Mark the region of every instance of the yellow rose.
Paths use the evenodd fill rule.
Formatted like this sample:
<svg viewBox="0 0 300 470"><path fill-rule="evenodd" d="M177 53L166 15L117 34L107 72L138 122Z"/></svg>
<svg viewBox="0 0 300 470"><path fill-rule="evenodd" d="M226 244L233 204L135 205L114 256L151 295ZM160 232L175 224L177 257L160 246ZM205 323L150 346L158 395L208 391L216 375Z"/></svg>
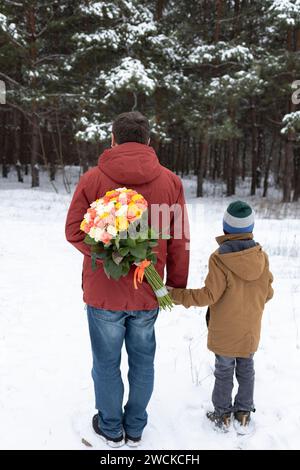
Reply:
<svg viewBox="0 0 300 470"><path fill-rule="evenodd" d="M133 202L143 199L143 196L139 194L135 194L137 195L134 195L131 199Z"/></svg>
<svg viewBox="0 0 300 470"><path fill-rule="evenodd" d="M83 231L84 231L86 224L86 222L84 218L80 225L80 230Z"/></svg>
<svg viewBox="0 0 300 470"><path fill-rule="evenodd" d="M123 216L118 216L120 217L116 217L116 229L119 231L127 230L129 224L127 218Z"/></svg>

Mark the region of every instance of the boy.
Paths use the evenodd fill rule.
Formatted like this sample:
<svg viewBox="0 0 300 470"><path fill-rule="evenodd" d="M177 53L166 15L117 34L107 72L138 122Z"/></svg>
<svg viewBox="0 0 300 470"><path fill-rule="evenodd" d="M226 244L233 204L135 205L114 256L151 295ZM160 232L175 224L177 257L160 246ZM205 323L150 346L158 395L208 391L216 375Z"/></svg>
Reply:
<svg viewBox="0 0 300 470"><path fill-rule="evenodd" d="M232 413L234 413L235 423L242 431L246 432L250 422L251 411L255 411L253 402L254 382L254 367L253 356L258 347L260 335L262 313L266 302L272 298L273 292L271 285L273 277L269 269L268 257L260 245L253 240L254 216L253 210L247 203L240 201L235 201L228 206L223 219L224 236L217 237L217 241L220 246L211 256L209 260L209 272L205 281L205 286L201 289L183 289L177 288L170 291L175 303L182 304L187 308L191 306L209 306L208 337L208 348L215 353L215 382L212 398L214 411L207 413L207 418L215 425L225 431L229 429ZM232 401L233 377L235 371L239 387L232 407Z"/></svg>

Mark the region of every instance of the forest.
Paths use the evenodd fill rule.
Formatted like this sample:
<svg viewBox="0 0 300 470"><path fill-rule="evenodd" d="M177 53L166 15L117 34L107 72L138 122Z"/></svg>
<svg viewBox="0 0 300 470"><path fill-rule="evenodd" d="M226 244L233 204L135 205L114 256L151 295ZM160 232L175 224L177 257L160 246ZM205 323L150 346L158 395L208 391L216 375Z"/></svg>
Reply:
<svg viewBox="0 0 300 470"><path fill-rule="evenodd" d="M74 0L0 0L0 81L2 92L0 103L0 165L3 179L14 169L19 182L23 182L24 174L30 174L32 187L38 187L41 168L48 172L50 180L55 181L58 169L63 170L68 165L80 165L83 172L95 164L101 151L110 144L111 123L115 116L124 111L139 110L150 118L152 130L151 143L163 164L181 176L195 175L197 182L197 197L205 196L204 181L223 182L226 196L233 195L241 181L249 179L249 194L267 197L274 187L280 190L283 202L299 201L300 195L300 0L126 0L104 1Z"/></svg>

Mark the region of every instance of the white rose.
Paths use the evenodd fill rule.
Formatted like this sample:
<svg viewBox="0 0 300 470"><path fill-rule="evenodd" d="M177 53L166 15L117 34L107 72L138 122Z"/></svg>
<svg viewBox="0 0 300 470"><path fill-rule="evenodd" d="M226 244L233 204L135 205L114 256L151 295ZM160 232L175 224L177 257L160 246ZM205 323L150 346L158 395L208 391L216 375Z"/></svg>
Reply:
<svg viewBox="0 0 300 470"><path fill-rule="evenodd" d="M122 205L121 208L116 211L116 216L125 216L127 215L128 205L126 204L124 205Z"/></svg>
<svg viewBox="0 0 300 470"><path fill-rule="evenodd" d="M95 239L95 234L96 228L94 227L92 227L89 232L89 236L93 239Z"/></svg>
<svg viewBox="0 0 300 470"><path fill-rule="evenodd" d="M104 230L98 227L96 228L95 229L95 234L94 238L96 242L99 242L101 240L101 236L102 236Z"/></svg>
<svg viewBox="0 0 300 470"><path fill-rule="evenodd" d="M111 211L114 207L114 202L109 202L109 203L105 205L105 212L106 212L110 213Z"/></svg>
<svg viewBox="0 0 300 470"><path fill-rule="evenodd" d="M97 215L101 216L105 211L106 213L106 207L102 204L97 204L97 208L96 209Z"/></svg>
<svg viewBox="0 0 300 470"><path fill-rule="evenodd" d="M114 237L117 235L117 231L115 227L116 226L110 225L108 225L106 230L107 230L108 233Z"/></svg>

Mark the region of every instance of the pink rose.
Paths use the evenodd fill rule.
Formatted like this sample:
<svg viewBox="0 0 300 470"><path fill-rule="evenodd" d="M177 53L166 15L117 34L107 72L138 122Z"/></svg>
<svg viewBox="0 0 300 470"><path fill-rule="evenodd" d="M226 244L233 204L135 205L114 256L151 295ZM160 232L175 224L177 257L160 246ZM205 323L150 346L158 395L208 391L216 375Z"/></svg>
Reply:
<svg viewBox="0 0 300 470"><path fill-rule="evenodd" d="M110 225L114 225L115 223L115 219L114 215L111 214L109 215L103 219L102 220L106 223L104 224Z"/></svg>
<svg viewBox="0 0 300 470"><path fill-rule="evenodd" d="M95 226L102 229L104 228L106 224L104 220L105 219L100 219L99 217L97 221L95 218Z"/></svg>
<svg viewBox="0 0 300 470"><path fill-rule="evenodd" d="M108 234L110 233L104 232L101 237L101 242L103 242L105 244L109 243L112 238L112 235Z"/></svg>

